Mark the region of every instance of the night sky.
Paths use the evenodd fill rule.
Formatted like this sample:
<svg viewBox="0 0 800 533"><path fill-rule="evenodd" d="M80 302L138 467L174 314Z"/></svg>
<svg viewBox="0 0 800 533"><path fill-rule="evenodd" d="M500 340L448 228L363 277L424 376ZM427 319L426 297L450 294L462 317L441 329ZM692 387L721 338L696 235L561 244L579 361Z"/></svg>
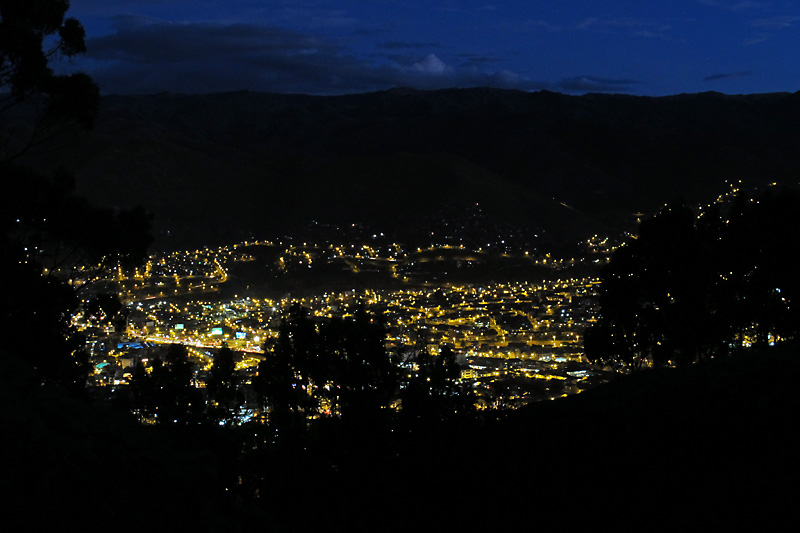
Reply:
<svg viewBox="0 0 800 533"><path fill-rule="evenodd" d="M297 0L291 1L205 0L73 0L69 15L79 18L87 30L87 55L58 70L79 69L90 73L105 94L171 92L200 93L241 90L319 94L359 93L403 86L423 89L482 86L571 93L602 92L654 95L709 91L737 94L800 90L800 1L674 0L668 2L561 0L545 1Z"/></svg>

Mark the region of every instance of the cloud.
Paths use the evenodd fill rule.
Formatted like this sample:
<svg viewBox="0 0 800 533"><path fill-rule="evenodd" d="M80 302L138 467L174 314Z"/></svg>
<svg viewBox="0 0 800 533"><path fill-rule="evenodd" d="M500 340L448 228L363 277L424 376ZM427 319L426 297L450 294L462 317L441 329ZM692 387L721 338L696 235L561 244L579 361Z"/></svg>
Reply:
<svg viewBox="0 0 800 533"><path fill-rule="evenodd" d="M485 56L473 54L459 54L459 57L463 59L461 65L463 67L473 68L478 67L489 64L496 63L500 62L502 60L498 57L490 56Z"/></svg>
<svg viewBox="0 0 800 533"><path fill-rule="evenodd" d="M412 67L416 72L431 74L439 76L444 75L451 75L455 73L454 69L446 64L434 54L428 54L427 56L412 65Z"/></svg>
<svg viewBox="0 0 800 533"><path fill-rule="evenodd" d="M135 15L118 15L111 17L111 19L113 28L118 32L127 32L134 31L147 26L163 23L164 21L155 18Z"/></svg>
<svg viewBox="0 0 800 533"><path fill-rule="evenodd" d="M713 6L736 11L747 9L761 8L764 4L761 2L742 0L733 1L725 0L699 0L700 4Z"/></svg>
<svg viewBox="0 0 800 533"><path fill-rule="evenodd" d="M749 24L749 26L758 30L756 33L744 42L745 45L752 45L761 43L770 39L772 32L776 32L783 29L795 27L797 22L800 21L800 16L776 16L752 20Z"/></svg>
<svg viewBox="0 0 800 533"><path fill-rule="evenodd" d="M800 16L777 16L773 17L765 18L755 20L750 23L750 26L755 28L772 29L777 29L793 27L797 21L800 21Z"/></svg>
<svg viewBox="0 0 800 533"><path fill-rule="evenodd" d="M549 33L558 33L564 30L565 27L545 20L535 19L505 19L495 23L495 29L502 32L527 33L533 32L538 33L544 32Z"/></svg>
<svg viewBox="0 0 800 533"><path fill-rule="evenodd" d="M433 89L455 87L488 87L525 90L531 90L552 89L552 84L530 80L514 72L506 70L499 70L489 73L481 70L475 66L460 68L454 67L446 63L435 54L430 54L409 65L399 67L392 77L399 85L424 89Z"/></svg>
<svg viewBox="0 0 800 533"><path fill-rule="evenodd" d="M96 66L92 74L105 92L148 92L168 90L178 92L207 92L246 89L287 92L299 92L321 85L336 87L347 84L347 78L364 70L359 62L343 53L340 47L320 38L279 28L242 24L223 25L211 24L178 24L159 23L136 26L119 25L115 34L87 40L88 57Z"/></svg>
<svg viewBox="0 0 800 533"><path fill-rule="evenodd" d="M721 73L715 74L707 76L702 79L703 82L710 82L738 78L750 76L755 73L752 71L739 71L741 72Z"/></svg>
<svg viewBox="0 0 800 533"><path fill-rule="evenodd" d="M624 33L629 35L638 37L668 39L668 33L672 28L671 24L634 19L602 19L594 17L584 19L577 24L576 28L583 31L590 31L604 33Z"/></svg>
<svg viewBox="0 0 800 533"><path fill-rule="evenodd" d="M356 25L359 21L357 18L344 16L332 16L316 16L309 19L307 23L309 28L324 28L329 27L333 28L344 27L351 27Z"/></svg>
<svg viewBox="0 0 800 533"><path fill-rule="evenodd" d="M143 93L167 91L189 93L221 92L245 89L254 91L323 94L373 91L402 86L424 89L483 86L534 90L551 87L547 83L532 81L510 71L487 72L474 65L453 67L434 53L403 60L392 60L388 57L364 59L357 57L338 42L317 36L274 27L249 24L167 23L132 17L123 17L115 20L116 33L88 40L85 62L76 66L89 72L105 93Z"/></svg>
<svg viewBox="0 0 800 533"><path fill-rule="evenodd" d="M422 42L414 42L392 41L387 41L375 45L380 49L422 49L439 48L442 46L438 43Z"/></svg>
<svg viewBox="0 0 800 533"><path fill-rule="evenodd" d="M229 58L241 62L266 61L298 54L303 55L313 51L335 52L331 46L313 37L282 29L242 24L222 25L202 23L190 24L180 24L159 22L150 24L127 17L117 24L115 34L89 39L87 43L89 57L99 60L123 61L129 63L145 63L155 65L167 63L184 63L203 60L212 61L221 58Z"/></svg>
<svg viewBox="0 0 800 533"><path fill-rule="evenodd" d="M633 85L641 83L637 80L627 79L614 79L592 76L574 76L576 77L563 78L556 84L559 89L571 92L626 92L631 90Z"/></svg>
<svg viewBox="0 0 800 533"><path fill-rule="evenodd" d="M770 35L765 33L758 33L747 39L744 41L744 45L748 46L758 44L766 41L770 39Z"/></svg>
<svg viewBox="0 0 800 533"><path fill-rule="evenodd" d="M496 11L500 9L497 5L491 4L482 4L484 5L466 7L451 5L435 7L437 10L448 13L467 14L477 12Z"/></svg>

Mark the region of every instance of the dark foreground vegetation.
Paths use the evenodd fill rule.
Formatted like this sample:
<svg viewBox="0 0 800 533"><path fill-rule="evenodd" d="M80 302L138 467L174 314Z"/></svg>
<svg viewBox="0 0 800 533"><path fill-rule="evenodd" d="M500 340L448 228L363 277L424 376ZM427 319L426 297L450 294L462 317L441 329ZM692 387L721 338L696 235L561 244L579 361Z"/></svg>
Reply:
<svg viewBox="0 0 800 533"><path fill-rule="evenodd" d="M594 361L637 368L647 364L664 365L686 364L724 354L734 347L771 344L800 337L800 281L795 260L791 257L800 225L800 194L796 188L772 186L758 193L739 191L727 204L715 203L703 210L694 210L681 202L670 204L655 216L642 222L637 236L615 252L601 274L601 319L586 333L586 355Z"/></svg>
<svg viewBox="0 0 800 533"><path fill-rule="evenodd" d="M570 398L539 404L501 416L481 416L410 426L388 420L368 426L347 425L331 419L276 436L267 425L222 428L214 425L141 426L128 413L70 398L47 387L24 387L25 368L2 374L0 413L2 431L4 504L11 512L3 520L12 530L35 529L53 522L90 529L178 528L205 531L283 530L312 527L390 529L413 525L494 527L524 524L526 528L614 525L653 529L669 526L716 528L744 524L763 526L791 515L798 471L796 417L800 404L794 379L800 369L800 355L794 345L740 353L680 369L647 370Z"/></svg>

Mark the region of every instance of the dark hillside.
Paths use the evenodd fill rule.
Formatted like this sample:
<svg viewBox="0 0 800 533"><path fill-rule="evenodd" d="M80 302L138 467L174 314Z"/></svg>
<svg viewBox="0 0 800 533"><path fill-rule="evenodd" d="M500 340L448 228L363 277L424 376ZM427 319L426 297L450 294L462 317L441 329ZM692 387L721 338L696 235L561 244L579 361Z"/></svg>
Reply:
<svg viewBox="0 0 800 533"><path fill-rule="evenodd" d="M609 528L640 531L668 531L780 526L793 516L800 468L796 422L800 404L794 381L800 366L796 348L777 348L677 370L645 371L566 399L533 405L480 427L445 427L410 438L391 467L368 465L346 486L361 499L335 499L334 510L347 516L362 516L370 524L382 523L388 515L398 528L428 524L469 529L514 528L568 531Z"/></svg>
<svg viewBox="0 0 800 533"><path fill-rule="evenodd" d="M192 525L200 531L212 531L221 526L250 531L270 526L301 528L331 524L395 530L426 524L451 527L519 527L564 530L605 525L650 530L767 526L793 516L799 469L796 421L800 405L794 381L800 366L796 348L771 349L676 370L645 371L566 399L534 405L494 421L410 428L388 434L318 430L303 443L260 456L267 461L244 463L243 478L265 480L270 493L252 501L242 493L237 501L223 497L225 484L234 478L236 446L226 445L220 433L199 429L170 434L156 428L136 428L124 415L26 388L23 380L3 379L3 483L10 493L11 524L21 527L48 523L98 525L121 520L119 525L133 529L154 524Z"/></svg>
<svg viewBox="0 0 800 533"><path fill-rule="evenodd" d="M250 93L246 92L204 95L105 96L95 131L69 145L69 150L37 158L37 164L52 167L63 164L77 172L80 190L96 202L117 205L145 204L152 207L162 228L188 234L201 227L211 238L249 232L280 231L313 218L371 223L376 204L386 216L409 212L425 215L438 206L438 196L424 192L458 188L460 197L495 195L499 204L509 197L556 200L585 215L571 233L586 234L619 223L637 211L649 211L678 196L705 201L722 192L724 180L742 180L749 184L791 180L800 173L800 95L787 93L741 96L705 93L656 98L615 95L569 96L546 92L532 93L487 89L429 91L402 90L331 97ZM347 191L358 190L347 202L324 202L319 190L348 196ZM407 182L409 193L384 210L388 195ZM554 210L546 229L559 228L562 215ZM534 226L538 221L509 208L517 219Z"/></svg>
<svg viewBox="0 0 800 533"><path fill-rule="evenodd" d="M139 531L148 527L160 530L189 527L197 531L214 531L223 527L224 511L229 504L224 497L223 471L219 459L217 442L205 437L201 443L187 446L188 439L177 431L172 434L151 427L143 427L126 412L69 397L57 390L40 387L29 375L30 369L2 353L5 366L0 377L0 485L4 495L0 508L3 512L4 531L23 531L78 528L83 531Z"/></svg>
<svg viewBox="0 0 800 533"><path fill-rule="evenodd" d="M791 513L800 465L797 453L799 440L795 425L800 408L800 401L794 381L800 366L797 349L781 347L677 369L648 370L561 401L535 405L510 415L493 433L492 441L502 443L507 457L528 455L548 459L531 473L554 479L553 505L570 511L576 518L590 522L597 518L623 524L688 527L777 524Z"/></svg>

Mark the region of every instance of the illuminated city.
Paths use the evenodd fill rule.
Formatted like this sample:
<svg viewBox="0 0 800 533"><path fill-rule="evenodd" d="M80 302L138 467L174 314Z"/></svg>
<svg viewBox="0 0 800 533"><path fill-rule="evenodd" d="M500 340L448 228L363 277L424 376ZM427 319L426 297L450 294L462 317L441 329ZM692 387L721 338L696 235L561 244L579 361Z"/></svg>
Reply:
<svg viewBox="0 0 800 533"><path fill-rule="evenodd" d="M265 241L149 257L147 264L127 274L120 268L110 278L93 280L94 286L116 287L127 311L124 330L116 331L112 324L96 328L88 316L77 315L74 322L87 335L95 370L90 382L97 387L119 388L128 386L134 364L159 352L158 345L177 343L186 345L195 364L195 380L201 388L218 349L224 345L239 353L237 372L252 377L264 355L264 345L277 339L280 320L292 306L302 306L318 321L347 315L360 304L384 326L386 351L411 368L414 353L423 350L435 356L446 344L456 351L462 381L475 391L476 406L482 409L516 408L534 401L575 394L608 378L608 373L583 358L582 334L596 316L598 277L571 277L578 270L589 273L608 257L608 239L595 238L585 243L586 256L580 260L531 256L530 252L498 254L512 263L521 260L541 269L550 279L536 283L523 281L453 284L439 278L447 268L471 269L486 261L487 252L449 246L408 251L395 242L381 250L368 245L318 245L307 243L287 246ZM252 268L265 253L276 260L260 266L275 276L304 269L344 269L354 275L368 273L384 276L376 284L396 287L321 292L302 296L264 297L244 294L226 298L229 271L241 271L241 266ZM247 412L260 411L251 392ZM590 269L573 268L588 263ZM89 284L82 289L91 294Z"/></svg>

